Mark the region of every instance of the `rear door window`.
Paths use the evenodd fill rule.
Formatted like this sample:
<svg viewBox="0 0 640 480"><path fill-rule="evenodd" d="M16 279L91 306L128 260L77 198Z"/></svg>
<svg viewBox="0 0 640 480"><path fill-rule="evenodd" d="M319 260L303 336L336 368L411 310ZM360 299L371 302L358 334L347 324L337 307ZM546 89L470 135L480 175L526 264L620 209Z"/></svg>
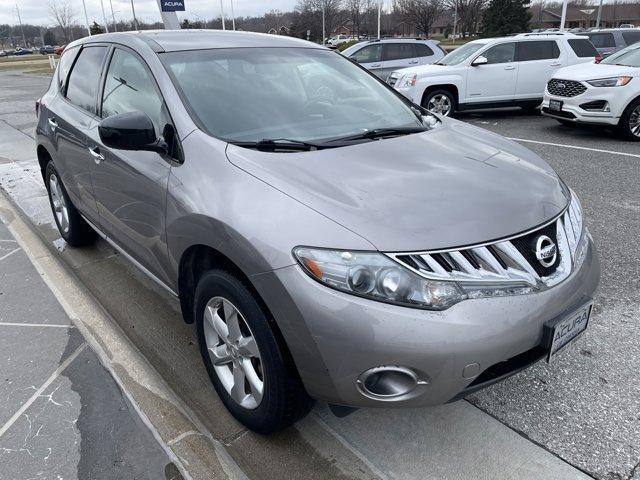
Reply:
<svg viewBox="0 0 640 480"><path fill-rule="evenodd" d="M413 58L417 56L413 44L409 43L392 43L383 45L383 57L384 61L389 61Z"/></svg>
<svg viewBox="0 0 640 480"><path fill-rule="evenodd" d="M358 63L370 63L377 62L381 61L381 45L377 44L378 45L372 45L366 46L356 52L350 57Z"/></svg>
<svg viewBox="0 0 640 480"><path fill-rule="evenodd" d="M103 64L108 48L105 46L98 46L94 47L84 47L81 51L70 73L66 93L66 98L75 105L95 115L97 113L96 104L96 100Z"/></svg>
<svg viewBox="0 0 640 480"><path fill-rule="evenodd" d="M434 54L433 50L428 46L424 44L420 43L416 43L415 46L418 58L419 57L426 57L433 56Z"/></svg>
<svg viewBox="0 0 640 480"><path fill-rule="evenodd" d="M590 57L594 57L599 54L596 49L589 39L569 39L568 42L577 57L584 58Z"/></svg>
<svg viewBox="0 0 640 480"><path fill-rule="evenodd" d="M560 55L560 51L556 41L531 41L519 42L518 47L518 61L522 62L525 61L530 61L552 59L557 59Z"/></svg>
<svg viewBox="0 0 640 480"><path fill-rule="evenodd" d="M640 31L632 31L628 32L622 32L622 36L626 44L627 45L631 45L640 42Z"/></svg>
<svg viewBox="0 0 640 480"><path fill-rule="evenodd" d="M614 37L612 33L608 33L592 33L588 35L593 45L597 48L611 48L616 46Z"/></svg>

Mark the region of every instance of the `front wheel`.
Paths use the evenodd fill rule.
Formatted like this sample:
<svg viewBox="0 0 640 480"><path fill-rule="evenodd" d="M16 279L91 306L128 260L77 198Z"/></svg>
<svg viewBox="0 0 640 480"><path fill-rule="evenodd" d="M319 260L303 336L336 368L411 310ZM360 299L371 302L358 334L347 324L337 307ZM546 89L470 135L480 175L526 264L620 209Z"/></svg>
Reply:
<svg viewBox="0 0 640 480"><path fill-rule="evenodd" d="M213 270L204 274L198 283L195 298L195 315L199 347L206 368L214 387L226 407L235 418L248 428L257 432L267 434L283 429L306 415L312 406L312 401L305 391L297 372L279 342L269 317L255 296L239 277L223 270Z"/></svg>
<svg viewBox="0 0 640 480"><path fill-rule="evenodd" d="M455 111L456 103L454 96L450 91L442 89L434 90L425 95L422 106L433 113L448 117L452 117Z"/></svg>
<svg viewBox="0 0 640 480"><path fill-rule="evenodd" d="M619 131L625 138L636 141L640 141L640 98L632 102L625 110L620 120L618 127Z"/></svg>

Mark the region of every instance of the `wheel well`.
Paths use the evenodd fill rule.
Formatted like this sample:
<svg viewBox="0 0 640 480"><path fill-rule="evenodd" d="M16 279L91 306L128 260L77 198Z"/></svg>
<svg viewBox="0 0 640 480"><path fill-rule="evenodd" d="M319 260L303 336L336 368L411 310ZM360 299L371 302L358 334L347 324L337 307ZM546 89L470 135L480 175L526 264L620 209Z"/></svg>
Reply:
<svg viewBox="0 0 640 480"><path fill-rule="evenodd" d="M38 144L37 151L37 155L38 161L43 179L44 179L46 166L52 158L51 156L44 146Z"/></svg>
<svg viewBox="0 0 640 480"><path fill-rule="evenodd" d="M254 295L269 320L272 329L286 360L298 374L292 355L278 325L265 302L255 288L247 275L228 257L211 247L204 245L195 245L188 248L183 254L180 261L178 287L182 314L186 323L194 323L195 319L193 314L195 291L200 277L209 270L216 269L222 269L231 273L238 277L241 281Z"/></svg>
<svg viewBox="0 0 640 480"><path fill-rule="evenodd" d="M423 94L421 101L421 105L424 106L426 98L430 93L436 90L445 90L449 92L453 95L456 105L458 104L459 99L459 95L458 90L456 86L452 84L445 84L441 85L435 85L427 87Z"/></svg>

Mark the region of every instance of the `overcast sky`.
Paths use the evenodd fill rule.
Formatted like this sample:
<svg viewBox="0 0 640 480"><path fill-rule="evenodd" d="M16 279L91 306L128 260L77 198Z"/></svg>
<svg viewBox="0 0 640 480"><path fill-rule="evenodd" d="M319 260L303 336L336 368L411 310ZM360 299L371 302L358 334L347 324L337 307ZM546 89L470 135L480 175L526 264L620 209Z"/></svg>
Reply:
<svg viewBox="0 0 640 480"><path fill-rule="evenodd" d="M49 0L0 0L0 24L18 24L16 9L17 2L23 23L42 25L52 25L53 21L48 12ZM288 11L294 8L297 0L233 0L235 16L260 15L273 9ZM179 12L178 15L181 19L185 17L192 19L203 18L209 19L220 16L220 0L185 0L186 12ZM141 20L149 21L160 20L159 11L156 0L133 0L137 17ZM132 19L131 0L111 0L116 19ZM95 20L102 24L102 11L100 5L100 0L85 0L89 22ZM70 0L76 12L78 23L84 23L82 0ZM102 0L108 20L111 23L111 11L110 0ZM230 16L230 10L231 0L223 0L226 17Z"/></svg>

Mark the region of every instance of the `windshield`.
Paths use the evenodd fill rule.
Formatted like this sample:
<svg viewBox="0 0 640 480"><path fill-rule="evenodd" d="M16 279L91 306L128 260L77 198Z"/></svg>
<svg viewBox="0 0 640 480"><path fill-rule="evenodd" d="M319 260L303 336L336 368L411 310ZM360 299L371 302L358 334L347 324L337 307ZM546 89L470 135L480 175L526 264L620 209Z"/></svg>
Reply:
<svg viewBox="0 0 640 480"><path fill-rule="evenodd" d="M232 142L259 142L265 140L280 140L309 142L346 137L373 130L425 126L410 106L371 75L340 55L327 50L300 48L233 48L172 52L160 55L200 127L213 136Z"/></svg>
<svg viewBox="0 0 640 480"><path fill-rule="evenodd" d="M457 65L465 60L475 53L486 44L482 43L468 43L456 49L437 62L435 63L442 65Z"/></svg>
<svg viewBox="0 0 640 480"><path fill-rule="evenodd" d="M640 68L640 45L632 45L608 57L600 62L603 64L608 64L621 65Z"/></svg>

